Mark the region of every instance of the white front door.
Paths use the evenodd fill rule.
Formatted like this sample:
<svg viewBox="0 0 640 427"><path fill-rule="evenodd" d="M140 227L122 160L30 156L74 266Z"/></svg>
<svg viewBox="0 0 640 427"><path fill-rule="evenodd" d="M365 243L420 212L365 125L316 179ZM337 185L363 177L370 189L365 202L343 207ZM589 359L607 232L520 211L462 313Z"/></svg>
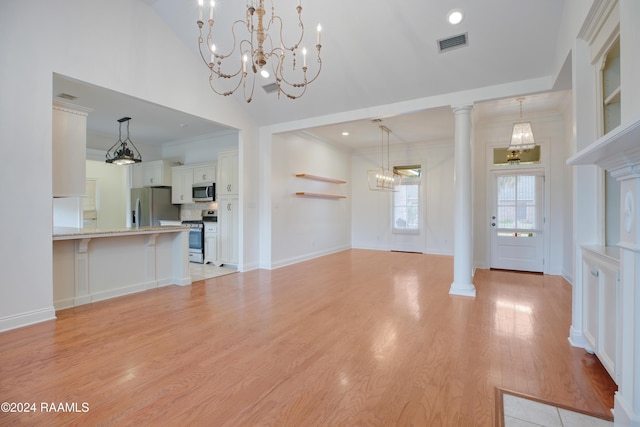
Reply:
<svg viewBox="0 0 640 427"><path fill-rule="evenodd" d="M538 173L529 170L522 172L493 172L493 212L491 216L491 268L536 272L543 272L544 268L544 211L543 207L544 195L544 176L542 172Z"/></svg>

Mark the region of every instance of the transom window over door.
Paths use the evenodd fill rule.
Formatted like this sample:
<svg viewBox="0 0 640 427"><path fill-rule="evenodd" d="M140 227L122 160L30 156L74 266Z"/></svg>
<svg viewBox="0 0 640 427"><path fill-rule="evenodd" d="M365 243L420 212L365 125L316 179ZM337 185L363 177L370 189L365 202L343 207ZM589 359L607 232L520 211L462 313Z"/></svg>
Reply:
<svg viewBox="0 0 640 427"><path fill-rule="evenodd" d="M394 173L402 176L402 181L400 185L394 187L393 198L392 229L393 233L400 234L420 234L421 228L421 220L420 218L421 204L420 196L421 192L420 186L421 182L421 165L412 165L410 166L398 166L394 167Z"/></svg>

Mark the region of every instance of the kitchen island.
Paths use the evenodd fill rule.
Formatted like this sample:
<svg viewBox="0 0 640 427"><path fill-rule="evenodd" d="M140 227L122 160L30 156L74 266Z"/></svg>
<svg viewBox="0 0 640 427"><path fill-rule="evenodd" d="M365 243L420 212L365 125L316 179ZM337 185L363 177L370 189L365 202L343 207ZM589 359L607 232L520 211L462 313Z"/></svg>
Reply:
<svg viewBox="0 0 640 427"><path fill-rule="evenodd" d="M173 284L182 286L191 284L188 253L189 227L181 226L169 226L126 228L104 230L62 227L53 227L53 292L54 306L57 310Z"/></svg>

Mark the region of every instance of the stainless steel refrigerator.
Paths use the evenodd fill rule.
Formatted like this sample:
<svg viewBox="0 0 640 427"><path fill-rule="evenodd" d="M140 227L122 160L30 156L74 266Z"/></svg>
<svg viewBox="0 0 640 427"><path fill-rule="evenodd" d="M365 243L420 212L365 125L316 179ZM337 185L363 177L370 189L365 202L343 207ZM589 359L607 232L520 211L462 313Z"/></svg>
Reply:
<svg viewBox="0 0 640 427"><path fill-rule="evenodd" d="M147 226L160 226L160 220L180 220L180 206L171 204L171 188L167 187L145 187L131 189L132 227Z"/></svg>

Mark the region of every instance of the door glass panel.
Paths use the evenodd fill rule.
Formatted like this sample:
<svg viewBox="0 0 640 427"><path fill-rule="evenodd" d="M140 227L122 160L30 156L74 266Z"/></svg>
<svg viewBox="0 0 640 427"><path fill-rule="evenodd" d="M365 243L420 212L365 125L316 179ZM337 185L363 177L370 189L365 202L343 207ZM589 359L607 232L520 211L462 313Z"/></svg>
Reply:
<svg viewBox="0 0 640 427"><path fill-rule="evenodd" d="M420 211L420 202L419 197L420 191L420 187L419 183L415 182L396 186L393 195L393 231L403 233L419 233L420 227L419 215Z"/></svg>
<svg viewBox="0 0 640 427"><path fill-rule="evenodd" d="M542 188L542 177L535 175L506 175L497 177L497 229L532 230L541 228L542 218L542 210L540 204L536 202L538 194L541 194Z"/></svg>

